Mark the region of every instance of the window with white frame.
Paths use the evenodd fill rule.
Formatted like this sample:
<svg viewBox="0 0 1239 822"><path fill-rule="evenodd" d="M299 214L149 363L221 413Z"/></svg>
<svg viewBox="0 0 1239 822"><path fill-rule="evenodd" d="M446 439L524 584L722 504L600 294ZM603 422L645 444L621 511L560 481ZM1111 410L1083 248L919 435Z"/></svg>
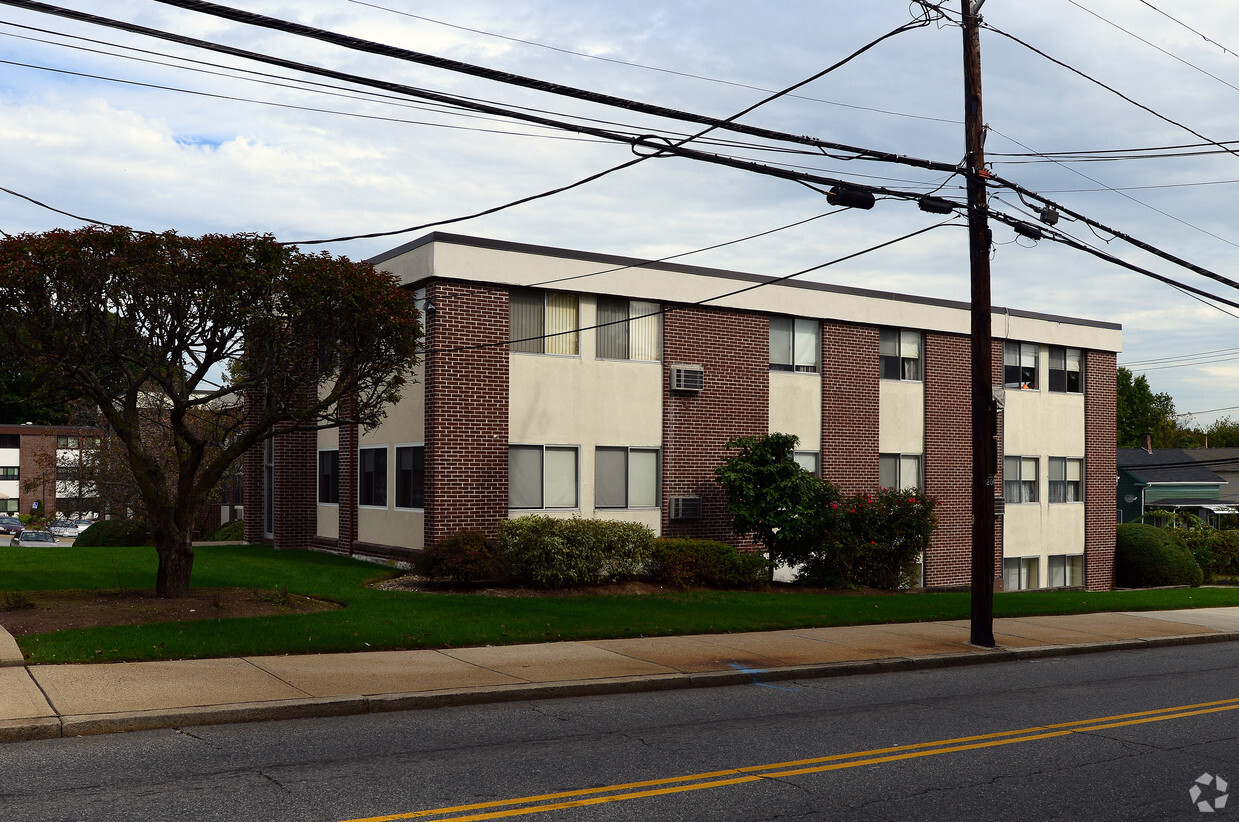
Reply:
<svg viewBox="0 0 1239 822"><path fill-rule="evenodd" d="M331 450L322 450L318 452L318 502L324 504L339 504L339 452L335 449Z"/></svg>
<svg viewBox="0 0 1239 822"><path fill-rule="evenodd" d="M797 465L815 476L819 475L820 453L813 451L795 451L793 454L793 459Z"/></svg>
<svg viewBox="0 0 1239 822"><path fill-rule="evenodd" d="M1003 462L1003 481L1004 501L1009 504L1018 503L1034 503L1038 501L1038 457L1005 456Z"/></svg>
<svg viewBox="0 0 1239 822"><path fill-rule="evenodd" d="M424 445L412 445L408 446L396 446L395 451L395 507L407 509L424 509L425 503Z"/></svg>
<svg viewBox="0 0 1239 822"><path fill-rule="evenodd" d="M387 507L387 470L388 450L386 446L359 449L358 472L358 502L359 506L380 507Z"/></svg>
<svg viewBox="0 0 1239 822"><path fill-rule="evenodd" d="M512 289L509 294L510 308L510 350L519 352L570 355L578 355L579 302L577 295L528 289Z"/></svg>
<svg viewBox="0 0 1239 822"><path fill-rule="evenodd" d="M772 316L769 322L770 350L770 369L775 370L805 372L818 372L820 359L820 324L817 320L779 316Z"/></svg>
<svg viewBox="0 0 1239 822"><path fill-rule="evenodd" d="M1003 559L1003 569L1004 589L1008 591L1026 590L1040 587L1039 569L1040 563L1039 557L1017 557Z"/></svg>
<svg viewBox="0 0 1239 822"><path fill-rule="evenodd" d="M660 303L607 297L598 297L597 306L596 357L606 359L657 361L661 358L662 315Z"/></svg>
<svg viewBox="0 0 1239 822"><path fill-rule="evenodd" d="M922 335L919 331L903 329L882 328L880 332L879 345L880 375L882 379L890 380L923 381L922 352Z"/></svg>
<svg viewBox="0 0 1239 822"><path fill-rule="evenodd" d="M659 508L659 453L658 449L617 447L597 447L595 451L595 469L594 504L596 508Z"/></svg>
<svg viewBox="0 0 1239 822"><path fill-rule="evenodd" d="M1040 347L1036 344L1006 341L1003 348L1003 373L1004 387L1010 389L1034 390L1038 388L1038 360Z"/></svg>
<svg viewBox="0 0 1239 822"><path fill-rule="evenodd" d="M1047 571L1048 575L1047 587L1069 587L1083 585L1083 555L1053 555L1048 557Z"/></svg>
<svg viewBox="0 0 1239 822"><path fill-rule="evenodd" d="M1050 346L1048 350L1049 359L1048 368L1049 373L1048 384L1049 391L1060 393L1083 393L1083 352L1079 349Z"/></svg>
<svg viewBox="0 0 1239 822"><path fill-rule="evenodd" d="M1083 458L1049 457L1048 463L1049 497L1049 503L1071 503L1083 501Z"/></svg>
<svg viewBox="0 0 1239 822"><path fill-rule="evenodd" d="M509 449L509 509L578 509L578 449L573 446L511 445Z"/></svg>
<svg viewBox="0 0 1239 822"><path fill-rule="evenodd" d="M889 454L879 454L879 483L882 488L901 490L906 489L920 489L922 481L920 455L887 453Z"/></svg>

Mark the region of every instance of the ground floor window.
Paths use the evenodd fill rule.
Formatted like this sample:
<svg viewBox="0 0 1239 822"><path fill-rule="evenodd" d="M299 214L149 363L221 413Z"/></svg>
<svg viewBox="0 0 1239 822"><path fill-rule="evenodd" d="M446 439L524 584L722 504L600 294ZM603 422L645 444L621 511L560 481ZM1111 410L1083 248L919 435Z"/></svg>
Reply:
<svg viewBox="0 0 1239 822"><path fill-rule="evenodd" d="M579 508L578 449L574 446L511 445L509 449L509 509L570 509Z"/></svg>
<svg viewBox="0 0 1239 822"><path fill-rule="evenodd" d="M1039 570L1040 561L1038 557L1018 557L1014 558L1003 558L1003 569L1004 589L1008 591L1023 590L1040 587Z"/></svg>
<svg viewBox="0 0 1239 822"><path fill-rule="evenodd" d="M879 454L879 483L882 488L901 490L906 489L919 489L922 483L921 466L921 456L913 454Z"/></svg>
<svg viewBox="0 0 1239 822"><path fill-rule="evenodd" d="M614 447L598 447L595 452L595 480L594 505L598 508L659 508L659 453L657 449Z"/></svg>
<svg viewBox="0 0 1239 822"><path fill-rule="evenodd" d="M1083 555L1054 555L1048 557L1048 587L1070 587L1083 585Z"/></svg>
<svg viewBox="0 0 1239 822"><path fill-rule="evenodd" d="M339 504L339 450L324 450L318 452L318 502L325 504Z"/></svg>
<svg viewBox="0 0 1239 822"><path fill-rule="evenodd" d="M396 446L395 508L423 509L425 505L424 445L420 445Z"/></svg>
<svg viewBox="0 0 1239 822"><path fill-rule="evenodd" d="M358 504L364 506L387 507L387 447L383 447L363 448L359 450L358 476Z"/></svg>

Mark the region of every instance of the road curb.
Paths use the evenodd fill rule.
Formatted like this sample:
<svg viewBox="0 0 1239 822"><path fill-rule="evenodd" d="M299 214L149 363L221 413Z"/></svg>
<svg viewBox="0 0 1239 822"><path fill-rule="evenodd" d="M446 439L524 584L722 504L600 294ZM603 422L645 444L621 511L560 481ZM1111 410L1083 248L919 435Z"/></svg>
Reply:
<svg viewBox="0 0 1239 822"><path fill-rule="evenodd" d="M899 657L753 669L630 676L567 682L528 683L397 694L321 697L103 714L90 714L0 721L0 743L195 726L366 714L573 697L652 692L901 672L1118 651L1239 641L1239 631L1110 641L1085 644L983 649L916 657Z"/></svg>

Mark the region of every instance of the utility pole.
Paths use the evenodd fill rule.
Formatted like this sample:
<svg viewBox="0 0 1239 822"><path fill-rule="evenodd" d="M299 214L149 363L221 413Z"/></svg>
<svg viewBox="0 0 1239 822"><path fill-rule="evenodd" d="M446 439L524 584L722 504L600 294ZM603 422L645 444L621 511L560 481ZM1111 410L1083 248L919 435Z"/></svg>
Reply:
<svg viewBox="0 0 1239 822"><path fill-rule="evenodd" d="M992 364L992 323L989 255L991 242L988 220L985 178L989 177L985 166L979 31L979 11L985 0L962 0L963 18L967 200L970 246L972 395L971 400L973 444L972 451L973 518L971 568L971 644L992 648L995 644L993 633L993 593L995 554L997 447L996 405L993 389Z"/></svg>

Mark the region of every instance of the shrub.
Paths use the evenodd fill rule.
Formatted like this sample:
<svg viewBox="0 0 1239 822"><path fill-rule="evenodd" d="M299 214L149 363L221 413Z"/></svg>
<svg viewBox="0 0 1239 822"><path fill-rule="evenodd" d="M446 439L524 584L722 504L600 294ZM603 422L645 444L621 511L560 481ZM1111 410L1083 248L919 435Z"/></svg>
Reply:
<svg viewBox="0 0 1239 822"><path fill-rule="evenodd" d="M529 515L500 523L500 540L504 561L512 574L528 582L551 588L598 583L608 578L616 579L641 573L648 560L653 534L649 527L636 523L575 518L563 519L539 515Z"/></svg>
<svg viewBox="0 0 1239 822"><path fill-rule="evenodd" d="M1212 581L1219 578L1233 579L1239 576L1239 531L1231 530L1216 530L1207 528L1183 532L1181 536L1202 570L1205 581Z"/></svg>
<svg viewBox="0 0 1239 822"><path fill-rule="evenodd" d="M648 570L652 578L664 584L679 588L695 585L722 588L748 588L769 581L772 563L759 553L753 552L742 553L732 546L711 540L680 538L661 538L654 541Z"/></svg>
<svg viewBox="0 0 1239 822"><path fill-rule="evenodd" d="M238 541L244 539L243 530L243 522L240 520L235 520L224 524L208 535L204 537L205 541Z"/></svg>
<svg viewBox="0 0 1239 822"><path fill-rule="evenodd" d="M499 549L493 541L477 531L462 531L443 540L439 543L420 552L413 561L414 570L420 575L433 579L448 579L455 582L474 582L485 579L492 579L502 575L503 567Z"/></svg>
<svg viewBox="0 0 1239 822"><path fill-rule="evenodd" d="M882 489L874 494L856 494L839 502L837 525L824 535L824 544L804 564L796 579L813 584L837 584L895 590L907 588L916 582L913 573L917 560L927 548L936 523L936 500L917 490Z"/></svg>
<svg viewBox="0 0 1239 822"><path fill-rule="evenodd" d="M80 547L125 547L142 546L148 543L148 534L146 526L142 521L134 519L111 519L97 521L76 538L74 545Z"/></svg>
<svg viewBox="0 0 1239 822"><path fill-rule="evenodd" d="M1203 579L1203 572L1189 550L1183 536L1170 529L1164 529L1139 523L1118 525L1115 561L1115 580L1118 587L1139 588L1172 585L1200 586Z"/></svg>

